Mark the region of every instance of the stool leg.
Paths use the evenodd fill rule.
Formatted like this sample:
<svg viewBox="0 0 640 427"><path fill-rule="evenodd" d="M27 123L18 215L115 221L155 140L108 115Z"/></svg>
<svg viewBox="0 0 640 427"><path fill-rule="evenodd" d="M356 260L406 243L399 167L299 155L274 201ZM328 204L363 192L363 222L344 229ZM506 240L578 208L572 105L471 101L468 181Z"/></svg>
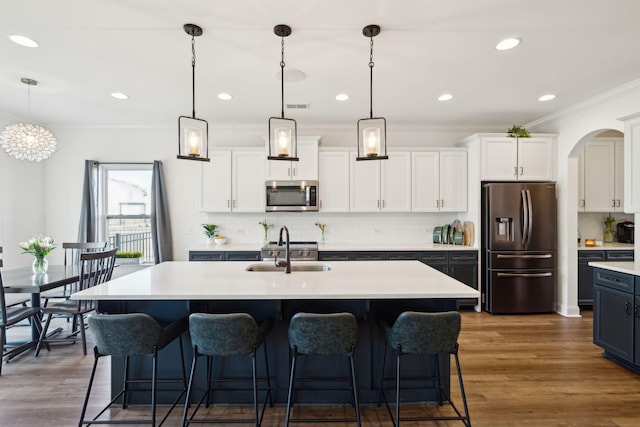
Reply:
<svg viewBox="0 0 640 427"><path fill-rule="evenodd" d="M386 360L387 350L387 346L388 342L389 341L385 340L383 350L383 356L381 373L380 386L380 390L378 398L377 406L380 407L382 398L383 396L384 376Z"/></svg>
<svg viewBox="0 0 640 427"><path fill-rule="evenodd" d="M212 375L213 367L213 356L207 356L207 366L206 379L207 377L206 398L205 407L208 408L210 404L211 388Z"/></svg>
<svg viewBox="0 0 640 427"><path fill-rule="evenodd" d="M267 341L265 340L263 344L264 353L265 361L266 374L267 386L267 390L269 402L269 406L273 408L273 402L271 385L268 354Z"/></svg>
<svg viewBox="0 0 640 427"><path fill-rule="evenodd" d="M443 397L443 392L439 362L440 361L439 354L434 354L434 358L435 366L434 364L435 374L435 379L437 395L437 402L439 406L443 406L443 402L442 395Z"/></svg>
<svg viewBox="0 0 640 427"><path fill-rule="evenodd" d="M128 392L128 376L129 360L129 356L125 356L124 363L124 375L123 388L122 405L122 409L126 409L126 405Z"/></svg>
<svg viewBox="0 0 640 427"><path fill-rule="evenodd" d="M257 370L256 349L254 344L252 351L252 380L253 388L254 418L256 427L259 427L260 421L258 415L258 397L257 374Z"/></svg>
<svg viewBox="0 0 640 427"><path fill-rule="evenodd" d="M285 423L285 427L289 427L290 412L291 408L292 396L294 384L295 371L296 363L296 358L297 352L294 348L290 375L289 388L287 402L286 416Z"/></svg>
<svg viewBox="0 0 640 427"><path fill-rule="evenodd" d="M351 378L352 382L353 394L355 410L357 425L360 427L361 423L359 406L356 383L353 348L351 354L349 355L351 371Z"/></svg>
<svg viewBox="0 0 640 427"><path fill-rule="evenodd" d="M97 348L94 347L94 362L86 394L84 401L83 406L80 417L79 427L82 427L84 423L84 419L93 383L95 376L99 355L98 354Z"/></svg>
<svg viewBox="0 0 640 427"><path fill-rule="evenodd" d="M401 347L402 346L398 345L397 353L396 366L396 412L395 427L400 427L400 375L401 361L400 363L401 355Z"/></svg>
<svg viewBox="0 0 640 427"><path fill-rule="evenodd" d="M188 384L186 397L185 398L185 402L183 414L182 425L184 427L188 424L186 420L187 418L190 398L192 389L193 382L196 370L198 355L197 348L194 348L194 353L191 368Z"/></svg>
<svg viewBox="0 0 640 427"><path fill-rule="evenodd" d="M156 422L157 386L157 349L154 345L154 350L152 360L152 396L151 407L152 405L151 412L152 410L151 419L151 425L154 427L156 426Z"/></svg>
<svg viewBox="0 0 640 427"><path fill-rule="evenodd" d="M464 389L459 362L457 351L457 347L454 353L454 356L459 383L464 410L464 419L465 417L467 422L463 421L467 427L471 427L471 424L468 409L467 403L466 396Z"/></svg>

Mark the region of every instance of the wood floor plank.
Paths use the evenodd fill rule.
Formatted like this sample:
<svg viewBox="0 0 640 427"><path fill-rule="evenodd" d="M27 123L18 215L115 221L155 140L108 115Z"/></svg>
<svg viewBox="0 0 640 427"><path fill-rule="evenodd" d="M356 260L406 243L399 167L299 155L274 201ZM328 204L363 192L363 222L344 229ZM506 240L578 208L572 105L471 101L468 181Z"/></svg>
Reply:
<svg viewBox="0 0 640 427"><path fill-rule="evenodd" d="M460 346L460 358L472 422L475 427L546 426L599 426L640 427L640 376L603 357L601 349L592 343L592 315L587 311L582 318L565 318L554 314L495 316L485 313L463 312ZM0 426L23 427L48 426L76 426L93 360L92 354L83 357L80 344L68 346L57 346L35 358L31 352L5 365L0 380ZM99 404L106 402L109 391L108 362L106 357L98 371L91 410L99 409ZM352 408L334 407L298 407L294 416L350 417L353 413ZM365 406L362 410L363 426L391 426L386 409ZM284 407L267 408L263 426L268 427L283 426ZM133 419L147 416L145 408L131 408L124 411L117 409L110 412L113 419ZM209 410L225 416L250 414L250 408L222 407ZM406 408L402 413L417 414L439 409L431 405L415 405ZM406 422L402 426L458 426L461 422L417 423ZM180 426L181 410L177 410L166 422L166 426ZM8 333L28 333L28 328L17 328ZM321 423L311 423L306 426L319 427ZM355 424L338 423L337 427ZM454 387L454 400L459 394Z"/></svg>

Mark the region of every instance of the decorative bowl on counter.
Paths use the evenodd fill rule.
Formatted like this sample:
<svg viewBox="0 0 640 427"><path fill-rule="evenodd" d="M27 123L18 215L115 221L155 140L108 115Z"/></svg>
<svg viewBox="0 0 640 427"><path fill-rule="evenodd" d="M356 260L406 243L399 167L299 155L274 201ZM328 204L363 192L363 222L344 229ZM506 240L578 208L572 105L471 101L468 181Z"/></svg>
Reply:
<svg viewBox="0 0 640 427"><path fill-rule="evenodd" d="M585 247L592 247L596 246L596 241L593 239L585 239L584 243Z"/></svg>
<svg viewBox="0 0 640 427"><path fill-rule="evenodd" d="M226 237L218 236L215 238L215 244L218 245L222 245L226 243L227 241Z"/></svg>

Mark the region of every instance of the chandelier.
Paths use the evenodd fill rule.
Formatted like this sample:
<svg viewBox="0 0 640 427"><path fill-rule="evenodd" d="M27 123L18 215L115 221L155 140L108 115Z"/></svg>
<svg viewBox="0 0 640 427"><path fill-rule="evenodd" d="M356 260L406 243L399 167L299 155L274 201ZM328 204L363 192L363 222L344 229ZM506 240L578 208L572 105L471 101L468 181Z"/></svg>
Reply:
<svg viewBox="0 0 640 427"><path fill-rule="evenodd" d="M50 131L37 124L26 123L14 123L7 125L1 134L0 132L0 147L8 154L19 160L26 160L39 162L48 158L56 151L57 147L56 139ZM22 77L21 82L28 85L28 95L29 111L31 110L30 101L30 87L38 84L37 80Z"/></svg>

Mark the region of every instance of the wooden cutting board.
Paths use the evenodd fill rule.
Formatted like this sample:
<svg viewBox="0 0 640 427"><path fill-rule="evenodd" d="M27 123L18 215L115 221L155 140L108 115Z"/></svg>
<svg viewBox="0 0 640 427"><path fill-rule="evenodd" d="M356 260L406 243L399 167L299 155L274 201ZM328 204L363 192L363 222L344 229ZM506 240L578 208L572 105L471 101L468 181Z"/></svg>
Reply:
<svg viewBox="0 0 640 427"><path fill-rule="evenodd" d="M466 221L464 222L463 231L463 244L466 246L473 246L475 238L475 227L473 222L471 221Z"/></svg>

